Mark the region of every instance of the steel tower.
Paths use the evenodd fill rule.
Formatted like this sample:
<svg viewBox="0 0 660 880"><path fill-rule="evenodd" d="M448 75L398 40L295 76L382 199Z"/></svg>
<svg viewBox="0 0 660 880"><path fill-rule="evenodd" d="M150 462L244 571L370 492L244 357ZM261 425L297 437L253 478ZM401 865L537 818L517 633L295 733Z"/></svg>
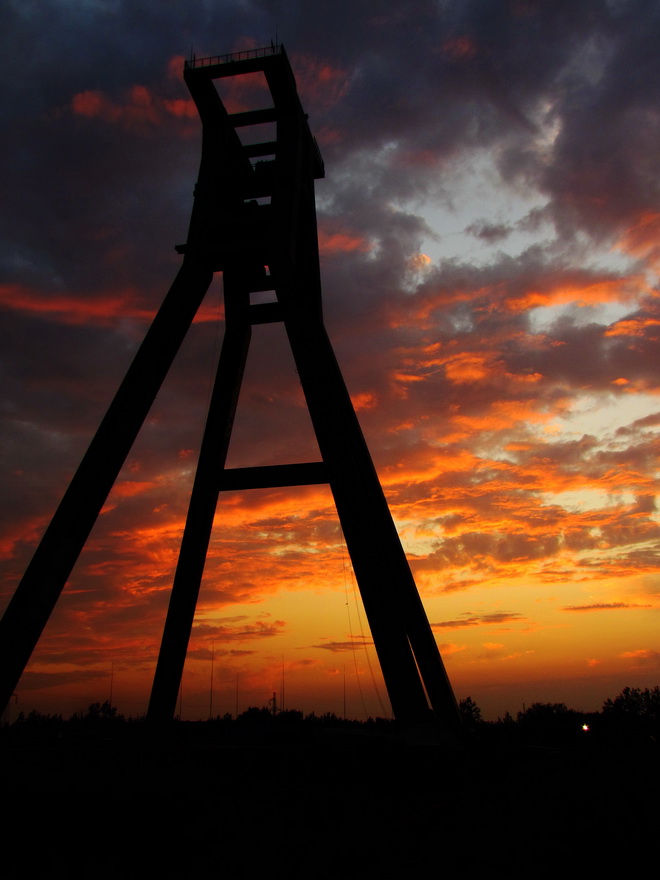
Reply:
<svg viewBox="0 0 660 880"><path fill-rule="evenodd" d="M185 62L184 77L203 123L202 155L187 243L176 248L184 260L172 286L38 548L0 624L0 707L9 700L216 271L224 273L225 333L194 481L148 712L151 721L173 718L219 493L253 488L330 483L395 717L408 726L436 720L445 731L459 728L457 704L323 322L314 189L314 180L324 177L323 161L298 98L294 77L282 46L263 49ZM323 460L285 465L227 469L225 463L253 325L283 322ZM228 114L213 80L262 71L270 93L270 107ZM274 140L246 146L237 131L268 123L276 133ZM251 294L271 291L271 301L251 303Z"/></svg>

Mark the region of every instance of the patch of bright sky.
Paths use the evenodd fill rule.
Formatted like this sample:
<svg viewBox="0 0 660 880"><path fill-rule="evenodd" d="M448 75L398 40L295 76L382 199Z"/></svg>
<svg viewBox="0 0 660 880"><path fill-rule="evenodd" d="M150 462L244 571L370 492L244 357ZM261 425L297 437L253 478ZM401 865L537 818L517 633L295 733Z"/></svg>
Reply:
<svg viewBox="0 0 660 880"><path fill-rule="evenodd" d="M422 215L433 234L423 239L420 249L434 261L453 259L479 266L486 264L503 255L512 258L518 257L531 247L537 245L552 247L556 240L554 228L549 220L533 224L525 222L532 211L542 209L546 204L546 198L534 189L525 192L504 182L497 168L494 154L486 151L478 151L451 167L442 183L442 199L401 206ZM620 252L607 247L595 248L593 241L575 242L585 252L583 267L622 272L631 262ZM477 231L501 226L502 236L489 239L476 236Z"/></svg>
<svg viewBox="0 0 660 880"><path fill-rule="evenodd" d="M558 505L569 511L584 511L601 509L616 506L633 504L635 500L634 494L630 492L624 492L614 496L609 492L590 489L588 490L567 491L554 493L550 492L542 494L541 499L543 505Z"/></svg>
<svg viewBox="0 0 660 880"><path fill-rule="evenodd" d="M611 437L618 429L629 425L634 421L645 417L658 410L658 400L654 396L642 393L607 397L596 395L584 395L575 399L571 410L565 414L556 416L549 425L544 426L544 431L564 440L573 440L587 434Z"/></svg>
<svg viewBox="0 0 660 880"><path fill-rule="evenodd" d="M566 303L550 306L539 307L529 311L530 330L534 333L542 333L550 330L553 324L565 317L570 317L573 324L577 326L583 326L594 323L609 326L634 311L637 303L628 301L624 303L614 301L591 306L578 306L574 303Z"/></svg>
<svg viewBox="0 0 660 880"><path fill-rule="evenodd" d="M492 155L481 152L451 170L451 177L443 182L444 191L450 195L442 204L427 204L421 207L416 206L435 235L424 238L421 249L435 262L444 259L455 259L476 264L488 262L499 252L512 256L518 255L535 243L546 240L551 233L550 227L543 224L533 232L512 228L534 209L543 207L544 201L537 192L531 192L527 195L505 186L494 164ZM488 242L465 230L472 226L504 226L511 229L507 236Z"/></svg>
<svg viewBox="0 0 660 880"><path fill-rule="evenodd" d="M586 434L600 436L603 446L611 446L615 441L615 432L620 428L628 426L634 421L657 411L658 401L653 396L642 393L638 394L607 398L602 396L586 395L575 400L572 410L564 416L557 416L544 430L551 433L559 441L575 440ZM613 505L630 504L634 503L634 495L629 492L623 492L614 496L608 492L589 489L554 493L545 493L542 497L543 503L560 505L568 510L593 510L609 507Z"/></svg>
<svg viewBox="0 0 660 880"><path fill-rule="evenodd" d="M398 518L394 512L393 515L399 536L406 552L411 555L423 557L429 555L437 548L439 532L429 530L428 527L424 528L419 528L419 523L413 520Z"/></svg>

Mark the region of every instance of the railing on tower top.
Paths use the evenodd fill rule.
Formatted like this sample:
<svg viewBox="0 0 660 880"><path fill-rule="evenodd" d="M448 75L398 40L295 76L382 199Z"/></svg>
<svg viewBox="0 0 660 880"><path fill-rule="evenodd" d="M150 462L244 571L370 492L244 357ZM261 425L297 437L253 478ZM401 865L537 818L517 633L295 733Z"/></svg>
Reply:
<svg viewBox="0 0 660 880"><path fill-rule="evenodd" d="M271 46L255 49L246 50L218 56L214 56L198 59L194 56L190 59L185 61L185 69L191 69L228 63L232 62L257 58L285 53L283 44L279 44Z"/></svg>

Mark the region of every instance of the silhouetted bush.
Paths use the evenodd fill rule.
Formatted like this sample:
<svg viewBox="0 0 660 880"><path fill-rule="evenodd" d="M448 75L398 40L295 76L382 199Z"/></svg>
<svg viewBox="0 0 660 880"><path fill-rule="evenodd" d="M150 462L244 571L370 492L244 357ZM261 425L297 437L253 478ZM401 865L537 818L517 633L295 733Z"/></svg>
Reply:
<svg viewBox="0 0 660 880"><path fill-rule="evenodd" d="M627 687L613 700L608 698L604 703L602 708L603 714L615 717L636 718L643 718L658 722L660 718L660 687L656 686L651 689L647 688L643 690L636 688Z"/></svg>
<svg viewBox="0 0 660 880"><path fill-rule="evenodd" d="M464 725L470 730L476 731L483 722L480 708L469 695L466 699L459 701L459 711Z"/></svg>
<svg viewBox="0 0 660 880"><path fill-rule="evenodd" d="M584 714L569 708L563 703L549 703L535 702L523 712L518 712L517 723L522 741L531 744L549 746L567 745L578 741L579 737L583 735L582 726L584 722Z"/></svg>
<svg viewBox="0 0 660 880"><path fill-rule="evenodd" d="M61 714L47 714L41 713L33 709L27 716L22 712L20 712L14 723L16 726L43 727L48 727L61 726L63 722L63 718Z"/></svg>
<svg viewBox="0 0 660 880"><path fill-rule="evenodd" d="M648 745L656 745L660 739L660 687L656 687L643 689L627 687L614 699L607 699L604 703L602 709L604 727L611 736L628 741L632 740Z"/></svg>

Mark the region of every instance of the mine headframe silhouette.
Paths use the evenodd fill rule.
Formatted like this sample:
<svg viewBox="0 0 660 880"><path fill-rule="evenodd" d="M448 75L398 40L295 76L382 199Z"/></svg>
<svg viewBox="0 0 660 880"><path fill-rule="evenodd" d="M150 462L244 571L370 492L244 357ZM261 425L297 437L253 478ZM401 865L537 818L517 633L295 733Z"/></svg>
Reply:
<svg viewBox="0 0 660 880"><path fill-rule="evenodd" d="M216 272L224 274L225 333L196 472L148 712L152 721L173 718L218 498L220 491L329 483L333 495L395 717L407 726L436 720L444 730L456 730L459 724L456 702L405 555L323 323L314 184L324 173L323 161L298 98L294 76L282 46L185 62L184 77L203 123L202 155L187 243L176 248L184 259L172 286L42 540L0 624L0 703L5 706L21 675ZM322 461L228 469L225 463L253 325L282 321L290 344L321 455ZM213 80L262 71L269 90L271 107L229 114ZM275 131L275 140L250 144L251 125Z"/></svg>

